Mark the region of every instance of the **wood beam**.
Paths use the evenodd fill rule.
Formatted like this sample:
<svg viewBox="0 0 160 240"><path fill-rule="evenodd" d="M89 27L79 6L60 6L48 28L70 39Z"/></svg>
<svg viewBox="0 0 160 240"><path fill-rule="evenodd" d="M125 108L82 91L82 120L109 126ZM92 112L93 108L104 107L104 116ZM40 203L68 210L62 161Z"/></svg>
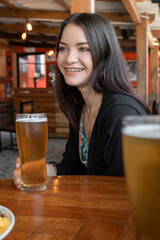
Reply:
<svg viewBox="0 0 160 240"><path fill-rule="evenodd" d="M65 11L55 11L39 10L35 10L21 9L15 10L3 8L1 8L1 17L14 18L26 18L26 19L30 18L34 18L51 19L63 19L67 18L70 14L69 12Z"/></svg>
<svg viewBox="0 0 160 240"><path fill-rule="evenodd" d="M39 35L35 35L27 34L27 40L40 41L46 41L56 43L57 37L53 36L54 37L49 36L41 35L43 34ZM0 38L10 39L14 40L12 39L22 40L21 37L21 33L8 33L0 31Z"/></svg>
<svg viewBox="0 0 160 240"><path fill-rule="evenodd" d="M148 14L149 19L148 22L150 24L154 21L156 16L154 15L156 14Z"/></svg>
<svg viewBox="0 0 160 240"><path fill-rule="evenodd" d="M14 18L24 18L28 19L29 18L34 18L51 19L55 19L59 20L67 18L70 14L69 12L65 11L52 11L38 10L34 10L22 9L14 10L3 8L1 8L1 17ZM103 15L111 21L131 22L133 22L131 17L130 17L128 13L109 13L99 12L99 14Z"/></svg>
<svg viewBox="0 0 160 240"><path fill-rule="evenodd" d="M105 2L121 2L123 0L104 0L102 1ZM97 0L96 1L96 2L101 1L103 0Z"/></svg>
<svg viewBox="0 0 160 240"><path fill-rule="evenodd" d="M48 26L41 25L37 26L33 26L33 30L32 32L46 34L44 33L48 34L57 35L58 33L59 27L54 27ZM0 24L0 31L11 31L22 32L26 29L25 28L24 24Z"/></svg>
<svg viewBox="0 0 160 240"><path fill-rule="evenodd" d="M148 44L150 48L154 48L154 41L152 33L149 27L147 29L148 43Z"/></svg>
<svg viewBox="0 0 160 240"><path fill-rule="evenodd" d="M18 52L10 46L6 44L0 42L0 49L3 48L1 49L5 49L9 51L16 52Z"/></svg>
<svg viewBox="0 0 160 240"><path fill-rule="evenodd" d="M159 85L158 68L159 63L158 54L159 46L153 46L155 47L151 48L150 53L150 61L151 77L151 91L150 106L151 104L154 100L158 101L159 99Z"/></svg>
<svg viewBox="0 0 160 240"><path fill-rule="evenodd" d="M14 6L14 5L9 3L8 1L4 0L0 0L0 4L1 3L10 8L15 10L18 9L18 8Z"/></svg>
<svg viewBox="0 0 160 240"><path fill-rule="evenodd" d="M123 3L132 19L135 24L140 24L141 22L140 14L138 8L136 4L136 1L134 0L122 0Z"/></svg>
<svg viewBox="0 0 160 240"><path fill-rule="evenodd" d="M33 29L31 33L48 34L50 34L54 36L57 36L59 29L59 27L53 26L46 26L42 25L36 26L38 25L34 26L33 24ZM0 31L16 31L14 32L22 33L25 29L24 24L0 24ZM121 29L119 27L115 27L115 30L117 37L122 37ZM136 36L136 32L134 29L134 35L132 36Z"/></svg>
<svg viewBox="0 0 160 240"><path fill-rule="evenodd" d="M147 35L148 19L144 17L141 16L141 24L136 24L136 47L137 65L137 92L140 97L148 104L148 39Z"/></svg>
<svg viewBox="0 0 160 240"><path fill-rule="evenodd" d="M65 8L66 8L67 11L70 11L70 5L69 5L63 0L56 0L57 2Z"/></svg>
<svg viewBox="0 0 160 240"><path fill-rule="evenodd" d="M135 48L136 46L136 40L118 40L121 47L124 48Z"/></svg>
<svg viewBox="0 0 160 240"><path fill-rule="evenodd" d="M151 30L152 35L156 38L159 38L160 40L160 30Z"/></svg>
<svg viewBox="0 0 160 240"><path fill-rule="evenodd" d="M56 45L55 44L43 43L36 43L25 41L26 42L21 42L9 41L9 45L12 46L30 47L45 48L54 49Z"/></svg>
<svg viewBox="0 0 160 240"><path fill-rule="evenodd" d="M95 0L78 0L78 4L77 5L77 0L71 0L71 8L70 10L71 14L79 12L79 13L82 12L94 13L95 11Z"/></svg>
<svg viewBox="0 0 160 240"><path fill-rule="evenodd" d="M124 22L133 23L132 19L128 13L112 13L98 12L100 14L107 18L110 22Z"/></svg>

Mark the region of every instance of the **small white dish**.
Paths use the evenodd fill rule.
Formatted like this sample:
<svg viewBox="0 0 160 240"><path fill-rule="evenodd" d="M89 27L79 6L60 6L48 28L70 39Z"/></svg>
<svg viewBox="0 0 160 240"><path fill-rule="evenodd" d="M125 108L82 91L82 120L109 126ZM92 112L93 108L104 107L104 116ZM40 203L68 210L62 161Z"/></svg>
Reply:
<svg viewBox="0 0 160 240"><path fill-rule="evenodd" d="M1 213L5 214L5 212L8 218L11 223L9 227L7 228L5 232L0 235L0 240L2 240L9 234L13 227L15 223L15 217L13 213L7 208L3 206L0 205L0 209Z"/></svg>

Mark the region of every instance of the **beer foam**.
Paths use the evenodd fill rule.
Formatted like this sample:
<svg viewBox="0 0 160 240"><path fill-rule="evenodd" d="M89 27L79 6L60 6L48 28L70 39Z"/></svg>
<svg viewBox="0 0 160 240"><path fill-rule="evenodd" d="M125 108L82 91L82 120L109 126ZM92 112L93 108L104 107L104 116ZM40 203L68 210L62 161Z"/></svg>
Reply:
<svg viewBox="0 0 160 240"><path fill-rule="evenodd" d="M122 128L122 132L124 135L136 137L143 138L156 139L160 139L160 124L153 124L155 125L150 124L142 125L144 124L140 125L138 125L126 126Z"/></svg>
<svg viewBox="0 0 160 240"><path fill-rule="evenodd" d="M16 122L47 122L47 118L22 118L20 119L16 119Z"/></svg>

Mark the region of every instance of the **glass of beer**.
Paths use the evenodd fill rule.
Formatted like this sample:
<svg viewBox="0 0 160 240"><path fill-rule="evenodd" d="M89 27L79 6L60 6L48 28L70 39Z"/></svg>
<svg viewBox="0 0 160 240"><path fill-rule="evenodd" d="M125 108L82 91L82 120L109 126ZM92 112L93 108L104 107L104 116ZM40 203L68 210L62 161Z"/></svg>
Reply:
<svg viewBox="0 0 160 240"><path fill-rule="evenodd" d="M47 189L47 182L46 161L46 157L48 137L48 123L46 113L39 113L35 114L16 114L16 133L19 152L20 157L21 161L21 190L26 191L41 191Z"/></svg>
<svg viewBox="0 0 160 240"><path fill-rule="evenodd" d="M124 165L128 188L129 193L131 201L137 234L137 240L160 240L160 116L156 115L149 115L147 116L127 116L123 118L122 127L122 137L123 151Z"/></svg>

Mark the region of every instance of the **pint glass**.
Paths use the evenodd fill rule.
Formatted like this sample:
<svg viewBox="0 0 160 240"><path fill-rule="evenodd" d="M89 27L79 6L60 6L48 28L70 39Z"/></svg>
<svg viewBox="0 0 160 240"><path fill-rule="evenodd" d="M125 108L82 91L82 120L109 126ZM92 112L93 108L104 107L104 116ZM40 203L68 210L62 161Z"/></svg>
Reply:
<svg viewBox="0 0 160 240"><path fill-rule="evenodd" d="M47 147L48 135L48 123L47 118L45 113L39 113L37 114L17 114L16 119L16 133L19 153L21 160L21 190L26 191L38 191L45 190L47 187L46 158Z"/></svg>
<svg viewBox="0 0 160 240"><path fill-rule="evenodd" d="M127 180L128 186L128 190L130 195L137 234L137 240L160 240L160 116L156 115L149 116L132 116L124 117L123 121L122 130L122 134L123 152L125 172Z"/></svg>

